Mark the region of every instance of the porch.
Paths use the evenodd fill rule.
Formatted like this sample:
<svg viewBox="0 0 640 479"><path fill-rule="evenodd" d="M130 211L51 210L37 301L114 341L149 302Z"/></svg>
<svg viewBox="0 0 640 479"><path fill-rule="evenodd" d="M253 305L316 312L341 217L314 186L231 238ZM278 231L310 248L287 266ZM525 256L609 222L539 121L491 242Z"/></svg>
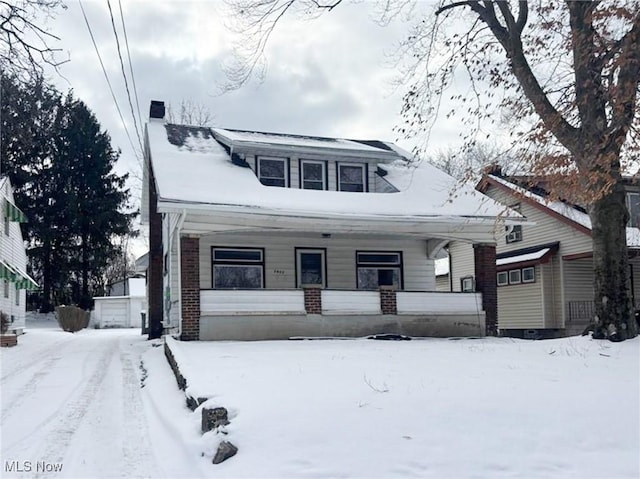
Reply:
<svg viewBox="0 0 640 479"><path fill-rule="evenodd" d="M209 289L200 291L199 338L205 340L236 340L285 339L293 337L359 337L377 334L398 334L412 336L444 337L449 336L485 336L485 314L482 309L482 295L478 293L457 293L402 291L384 287L376 291L320 289L316 285L299 289L277 290L219 290Z"/></svg>

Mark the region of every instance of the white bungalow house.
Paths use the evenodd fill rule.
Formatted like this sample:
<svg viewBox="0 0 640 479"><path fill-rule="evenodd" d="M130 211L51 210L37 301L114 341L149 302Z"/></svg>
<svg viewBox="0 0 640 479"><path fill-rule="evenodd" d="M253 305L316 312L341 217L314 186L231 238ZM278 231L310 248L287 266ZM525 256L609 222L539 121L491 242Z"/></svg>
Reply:
<svg viewBox="0 0 640 479"><path fill-rule="evenodd" d="M1 209L0 222L0 312L6 314L9 320L8 333L23 334L25 327L26 290L34 289L38 287L37 283L27 274L27 257L20 226L21 222L27 221L26 215L15 205L12 187L8 177L0 177L0 205Z"/></svg>
<svg viewBox="0 0 640 479"><path fill-rule="evenodd" d="M163 102L152 102L149 122L146 126L143 217L150 225L150 254L148 276L149 320L152 336L168 331L186 340L252 340L315 336L361 336L381 333L417 336L483 335L495 331L495 232L504 230L504 206L470 188L455 191L455 180L429 164L407 166L410 155L391 143L268 133L165 124ZM474 246L476 271L473 293L437 293L434 259L442 247L454 239ZM515 213L507 222L522 222L521 216Z"/></svg>
<svg viewBox="0 0 640 479"><path fill-rule="evenodd" d="M534 225L517 225L508 229L497 242L496 279L498 294L498 327L501 335L533 338L580 334L593 318L593 277L591 224L588 214L581 207L558 201L548 201L542 184L531 187L515 178L506 177L497 170L492 174L485 174L477 186L480 191L503 204L519 211ZM629 181L627 188L627 199L631 217L627 230L627 243L630 261L630 292L636 308L640 307L640 201L638 186ZM455 242L449 245L451 286L453 291L462 291L473 276L473 251L466 244Z"/></svg>

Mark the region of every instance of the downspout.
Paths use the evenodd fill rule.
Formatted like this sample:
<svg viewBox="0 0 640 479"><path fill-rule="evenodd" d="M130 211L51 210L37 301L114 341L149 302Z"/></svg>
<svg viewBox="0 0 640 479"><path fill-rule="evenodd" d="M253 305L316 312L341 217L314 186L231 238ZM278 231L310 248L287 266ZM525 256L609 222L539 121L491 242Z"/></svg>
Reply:
<svg viewBox="0 0 640 479"><path fill-rule="evenodd" d="M181 255L180 232L186 218L186 210L183 210L182 212L175 231L178 236L177 261L178 265L177 264L178 275L177 279L178 301L178 326L177 339L181 338L182 328L182 303L181 298L182 294L181 289Z"/></svg>

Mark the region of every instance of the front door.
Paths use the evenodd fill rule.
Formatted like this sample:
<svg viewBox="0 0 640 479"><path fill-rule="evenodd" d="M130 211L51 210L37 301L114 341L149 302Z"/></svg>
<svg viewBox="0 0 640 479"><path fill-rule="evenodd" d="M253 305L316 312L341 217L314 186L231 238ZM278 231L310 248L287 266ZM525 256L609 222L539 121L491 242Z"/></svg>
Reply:
<svg viewBox="0 0 640 479"><path fill-rule="evenodd" d="M306 285L319 285L326 288L326 277L325 254L325 250L321 249L296 249L297 278L297 288Z"/></svg>

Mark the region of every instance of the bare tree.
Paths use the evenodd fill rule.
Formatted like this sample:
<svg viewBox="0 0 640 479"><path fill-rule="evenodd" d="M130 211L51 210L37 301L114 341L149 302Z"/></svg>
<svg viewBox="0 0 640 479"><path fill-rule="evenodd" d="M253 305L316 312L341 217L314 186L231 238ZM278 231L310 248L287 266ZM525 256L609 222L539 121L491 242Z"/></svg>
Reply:
<svg viewBox="0 0 640 479"><path fill-rule="evenodd" d="M61 0L0 0L0 66L4 72L10 72L19 76L35 73L41 74L43 65L47 64L56 68L66 61L60 60L56 54L61 51L50 45L60 39L49 32L42 26L38 24L38 19L42 20L52 16L58 8L67 8Z"/></svg>
<svg viewBox="0 0 640 479"><path fill-rule="evenodd" d="M179 112L174 112L171 104L168 105L167 112L167 118L170 123L175 123L194 126L212 126L215 117L214 116L206 105L199 103L195 103L191 100L186 100L182 99L179 108Z"/></svg>
<svg viewBox="0 0 640 479"><path fill-rule="evenodd" d="M438 115L458 115L464 124L464 148L471 149L491 124L509 125L512 142L524 146L521 158L528 158L529 173L544 176L562 192L572 191L575 201L587 204L592 225L595 300L594 337L622 340L638 335L629 294L629 271L626 241L626 224L629 217L622 182L624 160L639 151L640 106L637 99L640 82L640 4L637 0L577 1L554 2L447 0L439 3L431 12L419 17L399 51L405 55L403 82L407 89L402 110L405 124L398 128L403 135L426 138ZM228 0L235 13L235 30L244 32L236 63L228 71L232 87L241 86L263 62L265 45L278 22L288 13L316 16L335 8L341 1L321 0ZM412 0L379 0L382 24L403 10L415 8L417 2ZM467 90L452 93L451 86L463 77ZM446 112L441 111L442 104L451 102L457 105Z"/></svg>

